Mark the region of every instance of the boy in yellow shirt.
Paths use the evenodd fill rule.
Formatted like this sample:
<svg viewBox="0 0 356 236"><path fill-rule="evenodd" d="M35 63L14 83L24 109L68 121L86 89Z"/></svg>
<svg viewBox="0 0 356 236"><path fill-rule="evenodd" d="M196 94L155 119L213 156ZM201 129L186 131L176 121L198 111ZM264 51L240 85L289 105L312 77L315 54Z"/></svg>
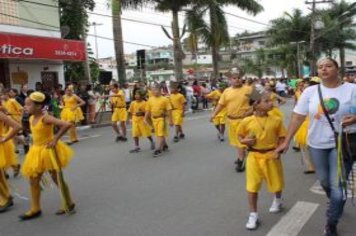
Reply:
<svg viewBox="0 0 356 236"><path fill-rule="evenodd" d="M173 126L172 113L172 108L169 99L166 97L162 96L161 92L161 88L158 84L152 88L152 95L147 102L145 118L145 122L152 125L154 131L157 138L157 145L156 149L153 154L154 157L157 157L161 155L163 151L168 150L168 146L166 140L167 135L168 137L168 131L166 123L167 116L169 118L169 122L170 126Z"/></svg>
<svg viewBox="0 0 356 236"><path fill-rule="evenodd" d="M223 93L211 117L211 121L213 121L217 115L225 108L227 113L228 136L229 136L230 145L237 149L236 171L239 172L243 172L245 168L244 164L245 152L244 146L239 142L237 135L237 128L243 118L251 115L253 111L249 103L248 95L250 94L250 90L243 87L242 79L237 76L235 76L230 78L231 87L227 88Z"/></svg>
<svg viewBox="0 0 356 236"><path fill-rule="evenodd" d="M136 153L141 151L140 147L139 146L139 138L142 137L146 137L149 139L151 146L151 150L155 150L155 144L151 136L151 128L145 123L144 119L147 105L145 100L143 100L145 92L145 91L141 90L137 90L134 96L135 100L130 105L129 110L129 114L132 118L132 136L134 140L135 144L135 148L132 150L130 150L130 153Z"/></svg>
<svg viewBox="0 0 356 236"><path fill-rule="evenodd" d="M258 228L258 220L257 205L258 193L261 187L262 182L266 180L268 191L275 195L272 205L269 210L272 214L281 211L282 203L281 197L284 186L284 181L282 165L279 154L275 152L276 147L283 142L286 134L286 130L281 119L274 116L268 115L268 112L273 109L273 103L268 93L260 94L256 91L252 91L251 100L255 113L254 115L246 118L239 125L237 132L240 142L248 147L249 152L246 163L246 187L248 194L248 198L250 213L246 228L250 230Z"/></svg>
<svg viewBox="0 0 356 236"><path fill-rule="evenodd" d="M214 125L218 131L218 138L222 143L224 140L225 127L226 119L226 108L223 108L215 117L213 120L213 123ZM218 89L213 91L206 95L206 98L213 102L214 107L216 107L217 106L221 96L224 91L226 87L226 84L224 83L220 83Z"/></svg>
<svg viewBox="0 0 356 236"><path fill-rule="evenodd" d="M173 126L174 124L176 131L175 129L176 134L174 137L174 142L178 142L180 139L184 139L185 137L185 133L184 135L182 127L184 120L184 116L186 100L184 96L180 93L178 91L178 84L174 83L171 83L170 90L171 88L171 94L169 97L170 102L172 107L172 112Z"/></svg>
<svg viewBox="0 0 356 236"><path fill-rule="evenodd" d="M109 97L112 99L110 100L112 107L113 111L112 118L112 126L117 135L116 142L122 141L125 142L127 141L126 132L127 134L126 124L128 116L128 114L126 108L125 94L124 94L123 90L120 89L118 84L113 84L112 87L112 95L105 97ZM120 127L119 129L118 124L119 122Z"/></svg>

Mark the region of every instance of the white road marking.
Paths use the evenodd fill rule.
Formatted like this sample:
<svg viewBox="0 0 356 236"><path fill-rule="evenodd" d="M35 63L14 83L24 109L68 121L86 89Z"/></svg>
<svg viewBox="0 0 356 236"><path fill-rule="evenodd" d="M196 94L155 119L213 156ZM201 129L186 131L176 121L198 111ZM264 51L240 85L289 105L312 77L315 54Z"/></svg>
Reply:
<svg viewBox="0 0 356 236"><path fill-rule="evenodd" d="M103 135L88 135L86 136L85 136L78 138L79 141L93 138L101 137ZM70 142L70 140L66 139L62 140L65 142Z"/></svg>
<svg viewBox="0 0 356 236"><path fill-rule="evenodd" d="M302 229L304 225L305 225L316 210L318 208L319 204L299 201L293 207L286 215L282 217L278 223L271 229L267 235L268 236L297 236Z"/></svg>

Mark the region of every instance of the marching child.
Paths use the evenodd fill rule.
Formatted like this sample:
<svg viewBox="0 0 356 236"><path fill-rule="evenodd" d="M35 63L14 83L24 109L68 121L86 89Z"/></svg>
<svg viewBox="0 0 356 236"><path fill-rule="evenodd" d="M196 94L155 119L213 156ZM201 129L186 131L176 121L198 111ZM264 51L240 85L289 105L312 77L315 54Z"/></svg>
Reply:
<svg viewBox="0 0 356 236"><path fill-rule="evenodd" d="M153 154L154 158L160 156L162 152L168 150L168 147L166 139L168 135L168 130L166 121L168 117L170 126L173 126L172 113L172 109L170 101L167 97L162 96L161 92L161 88L157 83L152 89L152 95L147 102L145 118L145 122L152 125L157 139L157 144L156 149Z"/></svg>
<svg viewBox="0 0 356 236"><path fill-rule="evenodd" d="M172 107L172 114L173 124L175 127L175 131L174 142L179 142L180 139L184 139L185 137L182 126L184 122L184 116L186 100L184 96L178 91L178 84L172 82L170 87L171 91L171 95L169 97Z"/></svg>
<svg viewBox="0 0 356 236"><path fill-rule="evenodd" d="M113 111L112 118L112 126L117 135L116 142L122 141L125 142L127 141L126 133L127 133L126 123L128 118L127 108L126 107L125 95L124 91L120 88L118 84L113 84L112 87L112 93L110 96L106 96L104 97L109 97L112 99L110 100L112 107ZM119 122L119 127L118 125Z"/></svg>
<svg viewBox="0 0 356 236"><path fill-rule="evenodd" d="M40 202L41 192L40 182L44 173L49 172L54 182L58 185L58 167L61 169L67 167L73 155L73 151L64 143L59 139L74 125L72 124L55 118L47 114L43 110L44 106L48 103L48 99L42 92L34 92L25 100L25 109L32 115L30 118L30 127L33 139L33 144L26 156L22 169L22 174L29 179L31 196L31 207L29 211L18 217L23 221L37 218L41 216L42 214ZM67 212L74 212L75 205L71 198L68 187L66 183L62 183L61 187L66 189L66 201L68 204L66 211L62 209L56 212L57 215L61 215ZM54 126L58 127L58 132L54 135Z"/></svg>
<svg viewBox="0 0 356 236"><path fill-rule="evenodd" d="M0 213L6 212L9 208L13 206L13 199L10 193L9 187L5 175L5 169L14 166L18 166L18 161L16 156L14 144L11 139L21 130L21 126L16 121L9 117L0 110ZM6 127L10 128L10 131L6 131Z"/></svg>
<svg viewBox="0 0 356 236"><path fill-rule="evenodd" d="M226 120L226 108L223 108L214 118L212 121L218 132L218 139L222 142L224 141L224 137ZM212 101L212 102L215 108L216 107L219 101L222 94L227 86L225 83L221 82L219 85L218 89L215 90L206 95L206 98Z"/></svg>
<svg viewBox="0 0 356 236"><path fill-rule="evenodd" d="M144 100L143 99L145 95L145 91L141 90L137 90L134 96L135 100L130 105L129 110L129 114L131 118L132 116L132 136L134 140L135 144L135 148L132 150L130 150L130 153L136 153L141 151L140 147L139 146L139 138L142 137L146 137L149 139L151 146L151 150L155 150L155 144L152 138L151 133L151 129L149 125L145 123L144 119L146 110L146 101Z"/></svg>
<svg viewBox="0 0 356 236"><path fill-rule="evenodd" d="M256 229L258 226L257 199L260 188L263 181L267 182L268 191L275 195L272 205L269 210L272 213L278 213L281 209L282 203L281 198L284 181L282 166L279 154L275 153L275 149L284 139L286 132L281 119L275 116L269 115L269 111L273 110L273 103L268 93L261 94L254 90L250 97L250 99L254 109L254 115L243 120L240 125L237 132L240 142L248 147L249 154L248 154L246 166L246 187L248 194L248 198L250 213L246 228L250 230Z"/></svg>

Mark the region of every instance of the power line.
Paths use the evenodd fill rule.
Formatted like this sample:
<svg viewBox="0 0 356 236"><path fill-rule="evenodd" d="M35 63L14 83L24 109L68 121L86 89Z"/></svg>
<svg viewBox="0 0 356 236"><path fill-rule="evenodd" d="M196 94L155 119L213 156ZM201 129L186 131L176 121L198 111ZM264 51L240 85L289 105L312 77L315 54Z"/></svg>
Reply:
<svg viewBox="0 0 356 236"><path fill-rule="evenodd" d="M225 14L241 19L243 19L243 20L258 24L266 26L270 26L270 24L267 24L263 22L258 21L244 17L236 15L237 14L234 14L224 11Z"/></svg>

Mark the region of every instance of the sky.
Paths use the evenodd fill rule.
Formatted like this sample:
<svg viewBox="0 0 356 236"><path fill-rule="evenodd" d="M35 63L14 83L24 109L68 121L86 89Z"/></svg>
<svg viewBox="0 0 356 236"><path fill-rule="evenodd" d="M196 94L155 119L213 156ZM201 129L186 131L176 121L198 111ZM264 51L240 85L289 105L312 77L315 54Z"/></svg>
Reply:
<svg viewBox="0 0 356 236"><path fill-rule="evenodd" d="M124 48L126 54L133 53L137 50L144 49L149 49L150 47L165 46L173 43L166 36L159 25L171 25L171 15L155 11L153 8L144 8L137 10L123 10L122 19L132 19L157 24L157 26L138 23L125 20L122 21L123 29L123 38L125 43ZM264 8L263 12L255 16L249 14L235 7L225 7L224 11L236 15L244 17L267 24L273 19L283 16L284 12L291 12L296 8L300 9L306 14L310 13L309 6L305 5L305 0L257 0ZM265 30L267 26L262 24L255 23L240 19L233 16L227 15L230 36L233 36L246 30L250 32ZM113 39L112 28L112 18L109 16L102 16L89 14L89 23L97 22L98 26L96 27L98 36ZM99 58L110 57L115 55L114 50L114 41L97 38L98 54ZM96 0L96 7L93 12L98 14L111 15L111 10L107 4L108 0ZM88 41L91 45L95 54L95 38L94 27L90 26ZM183 12L180 16L180 25L182 28L184 21ZM329 4L322 4L317 7L327 7ZM130 43L144 44L140 45L128 44ZM170 32L170 28L166 29Z"/></svg>

